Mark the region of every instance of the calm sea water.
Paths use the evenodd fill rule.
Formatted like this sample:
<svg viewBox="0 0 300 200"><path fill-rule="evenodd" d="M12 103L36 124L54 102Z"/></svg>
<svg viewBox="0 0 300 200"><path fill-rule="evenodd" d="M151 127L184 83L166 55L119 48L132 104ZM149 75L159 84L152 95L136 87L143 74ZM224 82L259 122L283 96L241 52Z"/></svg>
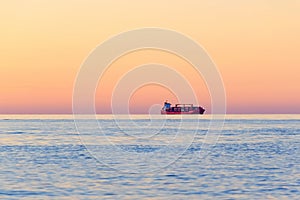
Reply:
<svg viewBox="0 0 300 200"><path fill-rule="evenodd" d="M206 115L199 119L192 117L183 120L179 117L157 118L150 118L146 116L134 116L130 119L122 119L114 120L113 116L98 116L97 122L99 127L95 127L89 120L83 120L75 124L71 116L24 116L1 115L0 123L0 199L300 199L300 115L227 115L222 132L217 131L218 127L210 127L210 116ZM85 126L87 127L78 134L75 126Z"/></svg>

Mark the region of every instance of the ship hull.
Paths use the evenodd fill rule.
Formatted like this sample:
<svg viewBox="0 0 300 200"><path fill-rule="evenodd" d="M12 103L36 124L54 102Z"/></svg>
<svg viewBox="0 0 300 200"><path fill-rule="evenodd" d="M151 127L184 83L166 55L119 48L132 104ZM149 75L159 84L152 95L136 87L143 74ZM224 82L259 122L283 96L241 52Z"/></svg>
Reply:
<svg viewBox="0 0 300 200"><path fill-rule="evenodd" d="M184 111L169 111L161 110L161 114L166 115L177 115L188 114L186 115L195 114L202 114L200 115L204 114L204 111L206 110L200 110Z"/></svg>

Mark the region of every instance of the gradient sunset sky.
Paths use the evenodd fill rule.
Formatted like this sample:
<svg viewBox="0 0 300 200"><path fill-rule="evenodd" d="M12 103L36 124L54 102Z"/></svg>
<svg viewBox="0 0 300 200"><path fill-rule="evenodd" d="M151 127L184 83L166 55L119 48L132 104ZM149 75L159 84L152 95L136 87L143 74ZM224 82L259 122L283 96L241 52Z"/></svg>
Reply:
<svg viewBox="0 0 300 200"><path fill-rule="evenodd" d="M122 1L101 0L97 1L59 0L49 1L29 0L23 1L11 0L0 2L0 59L0 114L49 114L72 113L72 94L75 79L82 63L93 49L102 42L114 35L129 30L146 27L157 27L175 30L188 36L204 47L217 66L223 79L227 98L227 113L300 113L300 0L247 0L243 1L233 0L225 0L203 1L199 0L181 1L160 1L156 0L148 1L134 0ZM173 55L162 52L148 50L141 52L135 52L125 56L116 61L100 82L96 97L100 113L110 113L110 94L119 77L133 67L144 63L153 62L166 64L175 68L187 77L192 85L196 82L196 78L188 63ZM138 108L132 113L144 113L153 104L162 104L165 99L176 101L176 96L169 91L157 85L148 85L134 92L130 101ZM210 98L204 82L198 79L204 83L197 86L199 100L203 106L210 110Z"/></svg>

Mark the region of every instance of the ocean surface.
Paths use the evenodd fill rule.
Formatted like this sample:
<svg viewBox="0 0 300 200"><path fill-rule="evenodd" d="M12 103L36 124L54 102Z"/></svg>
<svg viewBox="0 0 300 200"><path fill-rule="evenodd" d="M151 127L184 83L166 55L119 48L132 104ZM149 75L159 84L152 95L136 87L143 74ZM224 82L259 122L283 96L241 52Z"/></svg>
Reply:
<svg viewBox="0 0 300 200"><path fill-rule="evenodd" d="M226 115L224 122L221 118L213 119L209 114L200 117L190 116L186 117L172 116L163 117L159 116L137 115L130 118L108 115L100 115L95 119L84 119L78 118L74 120L72 115L0 115L0 199L300 199L300 115Z"/></svg>

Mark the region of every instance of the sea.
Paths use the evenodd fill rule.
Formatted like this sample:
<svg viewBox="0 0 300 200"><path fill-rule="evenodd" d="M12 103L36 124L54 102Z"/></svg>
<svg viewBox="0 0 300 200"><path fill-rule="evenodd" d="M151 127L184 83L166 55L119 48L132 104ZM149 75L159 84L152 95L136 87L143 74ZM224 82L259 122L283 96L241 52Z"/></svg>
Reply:
<svg viewBox="0 0 300 200"><path fill-rule="evenodd" d="M133 115L129 116L115 115L96 115L91 117L67 115L0 115L0 199L182 199L300 199L300 115L233 115L215 116L211 115L191 116Z"/></svg>

